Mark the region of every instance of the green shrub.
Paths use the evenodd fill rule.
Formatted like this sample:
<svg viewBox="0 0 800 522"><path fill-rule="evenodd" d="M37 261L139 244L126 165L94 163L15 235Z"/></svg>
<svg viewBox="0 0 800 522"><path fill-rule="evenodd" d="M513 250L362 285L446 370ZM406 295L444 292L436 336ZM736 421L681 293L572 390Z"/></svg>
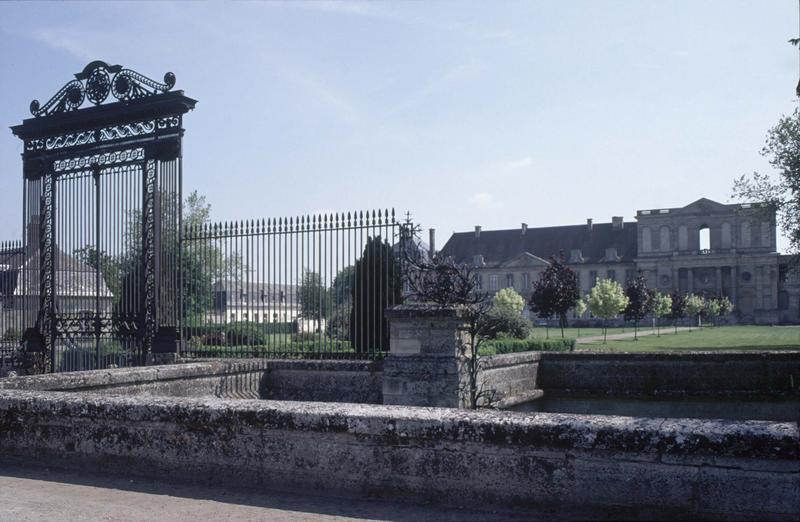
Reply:
<svg viewBox="0 0 800 522"><path fill-rule="evenodd" d="M482 323L481 328L489 338L508 338L522 340L526 339L530 335L532 328L530 321L515 311L494 307L482 319Z"/></svg>
<svg viewBox="0 0 800 522"><path fill-rule="evenodd" d="M573 351L575 344L575 339L498 339L486 341L481 345L480 352L481 355L490 355L534 351Z"/></svg>

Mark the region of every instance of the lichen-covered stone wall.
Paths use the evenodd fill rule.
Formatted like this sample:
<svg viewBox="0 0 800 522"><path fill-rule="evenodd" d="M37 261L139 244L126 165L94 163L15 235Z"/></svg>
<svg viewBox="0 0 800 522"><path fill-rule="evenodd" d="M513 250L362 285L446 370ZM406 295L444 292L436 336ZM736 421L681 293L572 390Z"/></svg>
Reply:
<svg viewBox="0 0 800 522"><path fill-rule="evenodd" d="M773 351L769 352L698 352L676 353L568 353L546 352L541 355L537 385L548 395L563 396L662 398L697 397L765 399L800 398L800 351Z"/></svg>
<svg viewBox="0 0 800 522"><path fill-rule="evenodd" d="M127 473L240 484L464 504L474 503L552 509L580 506L606 515L669 516L738 519L797 519L800 490L799 436L797 423L707 421L502 412L392 406L274 401L108 396L92 393L0 390L0 459L17 459L103 470L114 469Z"/></svg>
<svg viewBox="0 0 800 522"><path fill-rule="evenodd" d="M346 402L381 403L382 365L380 361L336 361L260 360L216 360L168 365L62 373L0 379L0 389L55 391L102 391L105 395L195 397L210 397L248 399L268 398L286 400L302 400Z"/></svg>

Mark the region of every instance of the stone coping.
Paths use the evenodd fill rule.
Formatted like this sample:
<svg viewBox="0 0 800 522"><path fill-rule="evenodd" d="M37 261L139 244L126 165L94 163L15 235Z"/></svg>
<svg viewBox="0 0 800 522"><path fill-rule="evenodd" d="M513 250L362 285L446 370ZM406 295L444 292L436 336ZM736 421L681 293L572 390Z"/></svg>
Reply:
<svg viewBox="0 0 800 522"><path fill-rule="evenodd" d="M796 350L768 350L758 351L754 350L742 351L729 350L721 351L685 351L663 352L609 352L591 351L553 352L546 351L541 352L545 358L550 359L582 361L589 359L637 361L656 361L665 360L674 361L700 359L704 361L723 362L742 360L765 359L772 359L778 361L800 361L800 349Z"/></svg>
<svg viewBox="0 0 800 522"><path fill-rule="evenodd" d="M376 372L382 370L382 361L325 360L257 359L230 359L226 360L206 360L166 365L148 366L85 371L2 378L0 382L0 389L57 390L76 390L121 385L219 376L280 369L330 371L353 371Z"/></svg>
<svg viewBox="0 0 800 522"><path fill-rule="evenodd" d="M481 357L481 369L486 370L526 364L534 364L540 361L542 352L519 352L506 354L490 355Z"/></svg>
<svg viewBox="0 0 800 522"><path fill-rule="evenodd" d="M797 423L785 422L650 418L544 413L534 413L312 402L194 398L105 396L101 394L15 390L0 390L0 432L14 429L14 421L29 415L101 422L171 423L183 430L222 433L228 430L257 429L349 434L359 439L373 439L385 444L400 445L413 440L434 444L446 442L467 443L485 443L504 446L525 446L594 451L645 453L676 457L738 458L795 461L794 472L800 471L800 436Z"/></svg>
<svg viewBox="0 0 800 522"><path fill-rule="evenodd" d="M421 303L398 305L388 308L384 311L384 315L389 319L441 318L449 318L458 319L463 317L463 311L460 307L447 305L441 305Z"/></svg>
<svg viewBox="0 0 800 522"><path fill-rule="evenodd" d="M544 397L544 391L540 389L536 389L509 396L499 401L492 406L499 409L507 409L515 406L533 401L538 400Z"/></svg>

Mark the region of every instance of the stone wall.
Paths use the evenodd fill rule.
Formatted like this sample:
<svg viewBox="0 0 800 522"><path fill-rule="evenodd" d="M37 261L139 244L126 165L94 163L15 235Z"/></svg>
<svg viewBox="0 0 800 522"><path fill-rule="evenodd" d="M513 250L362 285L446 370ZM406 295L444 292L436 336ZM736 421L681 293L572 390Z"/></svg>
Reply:
<svg viewBox="0 0 800 522"><path fill-rule="evenodd" d="M84 393L1 390L0 395L0 460L14 459L97 470L119 469L126 473L231 484L351 495L372 495L414 500L559 510L579 506L600 516L613 516L797 520L800 489L799 437L797 423L698 421L507 412L278 401L105 396Z"/></svg>
<svg viewBox="0 0 800 522"><path fill-rule="evenodd" d="M546 352L541 354L538 383L546 395L571 396L655 398L660 397L709 397L725 399L739 398L760 399L777 399L789 397L800 398L800 351L768 352L699 352L677 353L566 353Z"/></svg>
<svg viewBox="0 0 800 522"><path fill-rule="evenodd" d="M0 389L67 391L101 391L106 395L149 396L244 398L254 399L267 398L286 400L300 400L381 403L382 374L380 361L316 361L294 360L216 360L181 364L63 373L0 379Z"/></svg>
<svg viewBox="0 0 800 522"><path fill-rule="evenodd" d="M481 382L488 389L494 390L493 402L496 406L501 407L537 398L542 393L538 388L537 381L539 369L539 363L541 356L541 352L523 352L482 357L481 362Z"/></svg>
<svg viewBox="0 0 800 522"><path fill-rule="evenodd" d="M335 402L348 402L370 404L382 404L383 365L382 361L342 361L330 360L324 361L276 360L267 362L261 389L261 397L266 399Z"/></svg>

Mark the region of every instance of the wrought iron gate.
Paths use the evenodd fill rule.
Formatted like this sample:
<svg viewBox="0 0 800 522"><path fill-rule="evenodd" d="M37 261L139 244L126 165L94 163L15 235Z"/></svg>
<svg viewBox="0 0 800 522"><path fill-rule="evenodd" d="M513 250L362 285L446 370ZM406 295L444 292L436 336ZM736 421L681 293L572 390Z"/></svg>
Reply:
<svg viewBox="0 0 800 522"><path fill-rule="evenodd" d="M22 320L24 350L39 371L73 370L142 363L151 353L163 348L173 352L180 321L180 247L182 179L181 160L182 118L197 102L172 89L176 77L168 72L161 83L118 65L97 61L89 64L42 106L35 99L30 106L34 117L11 129L23 142L24 210L26 233L15 298ZM85 100L94 106L81 108ZM104 103L111 95L116 101Z"/></svg>

